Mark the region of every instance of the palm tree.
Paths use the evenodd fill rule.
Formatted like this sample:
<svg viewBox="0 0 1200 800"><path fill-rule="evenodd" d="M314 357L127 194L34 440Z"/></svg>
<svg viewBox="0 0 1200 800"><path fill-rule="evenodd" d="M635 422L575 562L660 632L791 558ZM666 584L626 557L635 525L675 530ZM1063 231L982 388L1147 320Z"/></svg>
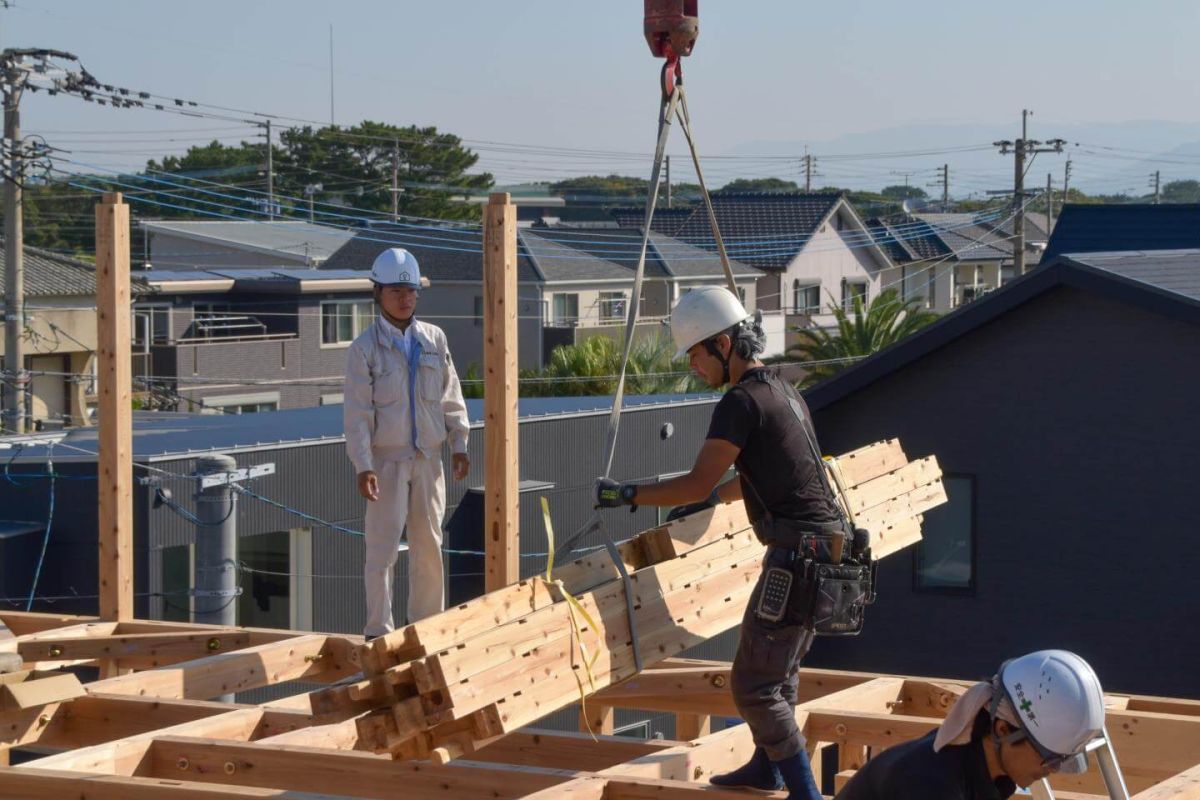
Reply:
<svg viewBox="0 0 1200 800"><path fill-rule="evenodd" d="M832 330L818 328L797 330L802 341L787 349L787 354L809 361L824 362L811 367L800 385L809 386L835 374L858 359L867 356L908 336L935 321L939 315L920 308L920 301L916 299L902 299L896 290L890 288L880 293L865 309L861 297L855 297L851 313L832 301L828 307L836 320L836 328Z"/></svg>
<svg viewBox="0 0 1200 800"><path fill-rule="evenodd" d="M578 343L555 348L544 370L535 377L557 379L527 383L522 386L522 395L549 395L572 396L613 394L616 389L616 376L620 369L623 341L606 335L597 335ZM657 334L636 339L631 349L627 372L626 392L630 394L665 394L701 391L701 385L690 375L686 361L674 359L674 347L671 338Z"/></svg>

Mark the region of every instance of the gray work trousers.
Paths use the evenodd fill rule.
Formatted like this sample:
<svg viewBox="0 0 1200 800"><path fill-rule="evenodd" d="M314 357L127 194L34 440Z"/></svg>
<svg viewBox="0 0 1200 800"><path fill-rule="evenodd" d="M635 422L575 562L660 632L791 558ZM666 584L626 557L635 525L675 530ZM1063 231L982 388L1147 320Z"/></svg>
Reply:
<svg viewBox="0 0 1200 800"><path fill-rule="evenodd" d="M755 744L763 748L773 762L789 758L805 748L805 740L795 720L794 707L797 703L798 673L801 661L811 646L814 636L813 629L800 625L786 625L761 621L755 613L767 569L777 566L786 568L790 565L791 553L785 549L769 546L763 560L763 569L744 614L737 651L731 670L731 694L740 714L749 727Z"/></svg>

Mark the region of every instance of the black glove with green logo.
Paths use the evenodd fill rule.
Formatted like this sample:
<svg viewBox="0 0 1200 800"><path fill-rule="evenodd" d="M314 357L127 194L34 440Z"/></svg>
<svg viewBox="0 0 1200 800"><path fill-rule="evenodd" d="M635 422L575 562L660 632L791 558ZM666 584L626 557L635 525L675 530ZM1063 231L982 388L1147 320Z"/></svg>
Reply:
<svg viewBox="0 0 1200 800"><path fill-rule="evenodd" d="M635 511L636 507L637 484L621 484L610 478L598 478L596 485L596 508L613 508L625 505L631 506L631 511Z"/></svg>

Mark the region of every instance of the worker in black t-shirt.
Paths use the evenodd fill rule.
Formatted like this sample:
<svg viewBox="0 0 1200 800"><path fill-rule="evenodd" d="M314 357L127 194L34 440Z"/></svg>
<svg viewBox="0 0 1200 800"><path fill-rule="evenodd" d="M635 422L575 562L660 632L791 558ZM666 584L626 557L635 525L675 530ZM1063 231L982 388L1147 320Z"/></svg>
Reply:
<svg viewBox="0 0 1200 800"><path fill-rule="evenodd" d="M1006 662L994 678L971 686L957 701L939 728L919 739L890 747L861 767L837 795L835 800L1004 800L1014 794L1018 786L1027 787L1055 772L1078 773L1087 770L1086 753L1106 739L1104 698L1098 678L1084 659L1067 651L1047 649Z"/></svg>
<svg viewBox="0 0 1200 800"><path fill-rule="evenodd" d="M757 534L768 545L763 570L743 618L738 648L731 672L731 693L740 713L750 728L757 749L749 762L732 773L712 777L713 784L777 790L787 787L790 800L819 800L803 737L795 721L799 665L814 639L813 625L764 617L759 606L767 570L775 566L792 571L802 549L817 541L828 542L847 533L820 462L808 411L797 393L757 359L765 345L762 327L725 288L704 287L684 295L672 310L671 329L680 356L688 355L692 371L713 388L733 384L714 410L707 437L689 474L655 484L619 484L606 477L597 483L597 505L604 507L628 505L678 506L705 502L711 506L743 499ZM739 478L717 484L734 464Z"/></svg>

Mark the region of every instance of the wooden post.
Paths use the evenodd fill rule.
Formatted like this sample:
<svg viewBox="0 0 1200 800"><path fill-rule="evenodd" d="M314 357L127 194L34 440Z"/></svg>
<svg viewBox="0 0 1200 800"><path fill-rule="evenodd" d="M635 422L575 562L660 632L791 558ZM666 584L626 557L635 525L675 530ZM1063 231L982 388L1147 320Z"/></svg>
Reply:
<svg viewBox="0 0 1200 800"><path fill-rule="evenodd" d="M98 340L99 446L98 464L99 615L102 619L119 621L133 619L132 444L130 255L129 210L120 193L106 193L96 208L96 265Z"/></svg>
<svg viewBox="0 0 1200 800"><path fill-rule="evenodd" d="M590 732L596 735L613 735L615 725L615 709L610 706L598 706L593 704L586 706L586 715L581 708L579 718L579 727L580 731Z"/></svg>
<svg viewBox="0 0 1200 800"><path fill-rule="evenodd" d="M676 713L676 739L682 741L690 741L711 734L711 715L684 713Z"/></svg>
<svg viewBox="0 0 1200 800"><path fill-rule="evenodd" d="M485 591L492 592L520 580L519 565L518 425L517 314L518 307L516 237L517 213L508 193L492 193L485 211L483 244L485 407Z"/></svg>

